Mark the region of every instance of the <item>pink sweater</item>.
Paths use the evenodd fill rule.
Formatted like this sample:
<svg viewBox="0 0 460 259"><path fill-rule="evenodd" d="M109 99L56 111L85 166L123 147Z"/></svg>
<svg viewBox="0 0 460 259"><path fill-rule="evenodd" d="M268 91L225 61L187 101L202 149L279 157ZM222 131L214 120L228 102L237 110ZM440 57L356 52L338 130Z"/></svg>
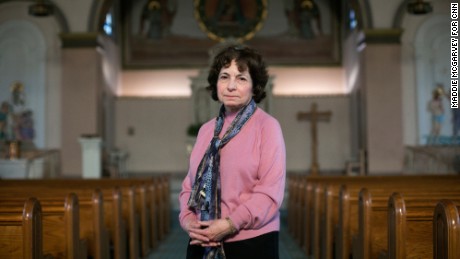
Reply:
<svg viewBox="0 0 460 259"><path fill-rule="evenodd" d="M229 217L240 232L225 241L233 241L242 240L254 237L273 231L279 231L280 223L279 209L284 195L286 163L285 146L281 128L278 121L259 108L258 108L248 122L243 126L242 130L221 149L220 171L221 183L221 218ZM184 229L184 224L193 218L199 219L197 214L187 204L194 181L197 168L213 136L215 118L201 126L190 160L189 171L182 184L182 190L179 196L180 206L179 221ZM237 113L233 113L226 116L221 136L221 138Z"/></svg>

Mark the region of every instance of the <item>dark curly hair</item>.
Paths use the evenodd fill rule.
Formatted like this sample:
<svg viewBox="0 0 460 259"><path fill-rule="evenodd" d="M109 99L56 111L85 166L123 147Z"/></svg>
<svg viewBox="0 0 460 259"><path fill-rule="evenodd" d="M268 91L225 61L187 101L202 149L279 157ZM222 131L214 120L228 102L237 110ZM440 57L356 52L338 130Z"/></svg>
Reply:
<svg viewBox="0 0 460 259"><path fill-rule="evenodd" d="M208 76L208 81L209 85L207 89L211 94L213 100L218 101L217 90L217 84L219 73L223 67L229 67L232 60L235 60L239 71L243 71L248 70L253 83L252 93L253 91L253 98L256 103L260 103L266 96L265 87L268 80L268 73L265 64L261 55L255 50L246 46L238 45L230 45L221 50L214 58Z"/></svg>

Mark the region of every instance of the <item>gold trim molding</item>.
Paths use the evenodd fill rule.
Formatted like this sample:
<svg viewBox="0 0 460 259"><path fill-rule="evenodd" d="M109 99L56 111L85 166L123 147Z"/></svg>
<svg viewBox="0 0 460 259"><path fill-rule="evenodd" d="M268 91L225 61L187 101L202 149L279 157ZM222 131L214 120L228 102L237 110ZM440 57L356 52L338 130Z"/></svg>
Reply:
<svg viewBox="0 0 460 259"><path fill-rule="evenodd" d="M400 29L366 29L363 31L364 35L364 42L368 44L400 44L401 42L401 36L404 30Z"/></svg>
<svg viewBox="0 0 460 259"><path fill-rule="evenodd" d="M101 45L98 38L100 34L96 33L62 33L58 36L60 36L62 44L62 48L81 48L96 47Z"/></svg>

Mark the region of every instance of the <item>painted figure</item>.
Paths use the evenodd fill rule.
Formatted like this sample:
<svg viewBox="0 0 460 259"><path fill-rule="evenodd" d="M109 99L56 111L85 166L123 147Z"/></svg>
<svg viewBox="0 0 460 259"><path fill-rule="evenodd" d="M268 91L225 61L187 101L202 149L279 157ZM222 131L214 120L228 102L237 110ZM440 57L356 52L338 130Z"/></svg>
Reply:
<svg viewBox="0 0 460 259"><path fill-rule="evenodd" d="M292 0L288 1L285 1L285 12L290 26L289 33L293 35L302 39L314 39L318 35L322 34L321 21L320 11L318 5L312 0Z"/></svg>
<svg viewBox="0 0 460 259"><path fill-rule="evenodd" d="M142 11L140 23L140 33L150 39L161 39L168 35L169 35L172 22L176 12L175 2L166 0L149 0L144 7Z"/></svg>

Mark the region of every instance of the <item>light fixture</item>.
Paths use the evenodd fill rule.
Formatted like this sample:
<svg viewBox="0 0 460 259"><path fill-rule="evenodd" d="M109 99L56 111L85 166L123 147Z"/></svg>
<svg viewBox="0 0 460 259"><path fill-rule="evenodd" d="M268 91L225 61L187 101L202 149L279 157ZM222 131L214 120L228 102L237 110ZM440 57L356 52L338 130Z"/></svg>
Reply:
<svg viewBox="0 0 460 259"><path fill-rule="evenodd" d="M408 13L416 15L420 15L427 14L433 11L433 8L430 2L426 2L423 0L415 0L408 3L407 8Z"/></svg>
<svg viewBox="0 0 460 259"><path fill-rule="evenodd" d="M301 9L307 10L311 10L313 9L315 4L314 4L313 0L306 0L302 1L300 5Z"/></svg>
<svg viewBox="0 0 460 259"><path fill-rule="evenodd" d="M37 0L36 3L35 3L30 6L29 7L29 14L33 16L41 17L45 17L50 15L53 14L53 6L50 4L44 2L44 0Z"/></svg>

